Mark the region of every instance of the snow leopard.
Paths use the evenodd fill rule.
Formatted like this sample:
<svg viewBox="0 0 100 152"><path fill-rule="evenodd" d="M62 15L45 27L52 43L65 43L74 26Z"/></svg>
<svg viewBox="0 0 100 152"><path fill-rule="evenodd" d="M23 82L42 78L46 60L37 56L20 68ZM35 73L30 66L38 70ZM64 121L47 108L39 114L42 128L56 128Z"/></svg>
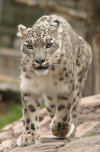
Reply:
<svg viewBox="0 0 100 152"><path fill-rule="evenodd" d="M82 92L92 60L92 53L90 45L80 36L77 34L67 20L60 16L56 15L45 15L40 18L35 22L31 28L28 28L20 24L18 27L18 31L17 35L21 38L21 63L20 82L22 105L23 117L23 121L24 129L22 135L19 136L17 143L18 146L31 145L29 144L37 143L41 142L40 132L39 117L39 112L41 108L41 103L44 99L46 110L47 108L48 113L52 119L50 126L53 135L61 138L74 137L75 132L77 124L78 109Z"/></svg>

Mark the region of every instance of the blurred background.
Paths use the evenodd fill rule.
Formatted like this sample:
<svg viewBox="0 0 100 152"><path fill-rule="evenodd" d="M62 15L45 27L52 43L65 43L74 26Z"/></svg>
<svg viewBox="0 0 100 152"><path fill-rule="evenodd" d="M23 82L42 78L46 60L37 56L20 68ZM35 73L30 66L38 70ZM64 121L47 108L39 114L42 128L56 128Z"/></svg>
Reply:
<svg viewBox="0 0 100 152"><path fill-rule="evenodd" d="M1 128L7 124L16 120L20 118L22 114L21 113L21 108L19 83L20 65L20 41L16 36L17 28L18 24L22 24L26 26L31 27L37 19L43 15L53 14L57 14L62 16L63 17L68 20L77 33L81 36L91 45L93 53L93 60L91 68L89 72L89 73L87 81L83 94L83 96L88 96L92 95L97 94L100 92L100 0L0 0L0 128Z"/></svg>

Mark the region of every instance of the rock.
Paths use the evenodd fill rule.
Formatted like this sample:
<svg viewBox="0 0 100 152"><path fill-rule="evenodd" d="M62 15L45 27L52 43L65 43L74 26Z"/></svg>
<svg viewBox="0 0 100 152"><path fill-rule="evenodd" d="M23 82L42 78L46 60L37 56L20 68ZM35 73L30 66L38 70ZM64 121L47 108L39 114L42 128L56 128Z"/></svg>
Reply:
<svg viewBox="0 0 100 152"><path fill-rule="evenodd" d="M98 136L87 137L80 139L78 139L70 142L66 142L68 141L64 139L64 140L62 139L58 140L60 139L55 139L55 142L54 139L50 142L51 141L48 141L49 143L34 144L29 146L23 147L18 147L14 148L8 152L23 152L23 151L27 152L25 151L30 152L100 152L100 135ZM47 138L46 141L48 140Z"/></svg>
<svg viewBox="0 0 100 152"><path fill-rule="evenodd" d="M45 116L43 120L42 120L40 124L42 126L40 127L47 125L45 124L49 124L51 120L49 116Z"/></svg>
<svg viewBox="0 0 100 152"><path fill-rule="evenodd" d="M43 120L42 120L40 124L41 128L41 136L48 135L50 135L50 126L49 128L50 121L50 117L49 116L45 116Z"/></svg>
<svg viewBox="0 0 100 152"><path fill-rule="evenodd" d="M94 129L99 123L99 128L100 126L100 122L98 121L87 121L79 125L78 126L76 130L75 136L79 138L83 136L87 136L94 135L94 133L91 132L95 132L95 134L96 136L96 131L93 131L96 129Z"/></svg>
<svg viewBox="0 0 100 152"><path fill-rule="evenodd" d="M7 139L11 139L13 137L13 133L12 129L8 129L10 130L2 131L0 133L0 142L1 142Z"/></svg>
<svg viewBox="0 0 100 152"><path fill-rule="evenodd" d="M17 137L22 133L23 129L23 123L24 122L20 121L14 125L13 128L13 133L14 137Z"/></svg>
<svg viewBox="0 0 100 152"><path fill-rule="evenodd" d="M27 152L25 151L30 152L56 152L54 151L58 148L56 147L62 147L63 144L64 146L64 141L63 143L62 139L52 138L43 138L42 140L43 142L39 144L34 144L29 146L23 147L17 147L13 148L10 152L22 152L24 151Z"/></svg>
<svg viewBox="0 0 100 152"><path fill-rule="evenodd" d="M99 135L100 133L100 122L98 122L95 126L86 132L87 133L83 135L85 136L90 136Z"/></svg>
<svg viewBox="0 0 100 152"><path fill-rule="evenodd" d="M2 142L2 147L5 148L11 148L14 142L14 140L12 139L8 139Z"/></svg>
<svg viewBox="0 0 100 152"><path fill-rule="evenodd" d="M13 124L9 124L2 129L3 130L8 130L12 128L13 126Z"/></svg>
<svg viewBox="0 0 100 152"><path fill-rule="evenodd" d="M96 95L94 96L86 97L81 99L79 112L78 121L78 125L76 131L76 137L79 137L98 135L99 132L100 134L100 128L99 130L100 126L99 128L100 124L100 95Z"/></svg>
<svg viewBox="0 0 100 152"><path fill-rule="evenodd" d="M69 141L66 139L61 139L56 138L51 134L49 124L50 126L51 119L47 114L47 112L45 108L40 111L40 119L41 133L42 139L43 139L41 144L36 144L26 147L21 147L19 148L17 147L9 150L9 152L15 152L19 151L20 152L25 151L29 152L33 151L38 152L79 152L99 152L100 150L100 145L99 147L100 141L100 135L99 136L95 136L99 134L100 134L100 99L100 95L94 95L96 96L87 97L83 98L80 103L80 107L78 121L78 127L77 125L75 136L81 138L83 137L83 139L78 139L69 143L67 143ZM21 119L18 121L14 122L14 123L3 128L3 129L0 133L0 143L1 141L4 148L6 144L8 148L10 146L11 146L12 139L15 137L18 137L22 132L23 128L22 119ZM64 142L65 143L67 144L64 146ZM89 137L85 138L87 137L85 136L91 136ZM63 146L63 148L59 148ZM90 148L93 147L92 149Z"/></svg>
<svg viewBox="0 0 100 152"><path fill-rule="evenodd" d="M94 96L86 97L81 99L79 112L78 123L78 124L83 123L86 121L100 121L100 95L96 95Z"/></svg>
<svg viewBox="0 0 100 152"><path fill-rule="evenodd" d="M95 137L91 136L93 137L87 137L76 140L73 141L67 144L63 147L58 150L57 152L100 152L100 135L98 136L93 136Z"/></svg>

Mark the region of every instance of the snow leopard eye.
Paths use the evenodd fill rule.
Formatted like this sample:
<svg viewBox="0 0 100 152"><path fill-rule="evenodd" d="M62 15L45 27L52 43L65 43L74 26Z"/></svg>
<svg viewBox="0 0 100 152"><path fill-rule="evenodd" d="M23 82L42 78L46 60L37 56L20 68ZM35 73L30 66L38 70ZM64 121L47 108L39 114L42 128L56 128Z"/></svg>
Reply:
<svg viewBox="0 0 100 152"><path fill-rule="evenodd" d="M25 46L29 49L33 49L33 46L29 44L28 44Z"/></svg>
<svg viewBox="0 0 100 152"><path fill-rule="evenodd" d="M52 43L47 43L46 46L46 48L50 48L52 45Z"/></svg>

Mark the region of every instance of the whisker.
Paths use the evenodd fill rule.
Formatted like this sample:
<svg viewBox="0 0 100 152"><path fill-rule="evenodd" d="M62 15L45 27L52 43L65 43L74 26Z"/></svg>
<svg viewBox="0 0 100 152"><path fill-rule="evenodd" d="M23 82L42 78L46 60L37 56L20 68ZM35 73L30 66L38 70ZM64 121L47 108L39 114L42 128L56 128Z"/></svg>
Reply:
<svg viewBox="0 0 100 152"><path fill-rule="evenodd" d="M23 66L22 64L22 67L28 67L32 66L32 64L28 65L30 64L26 65Z"/></svg>
<svg viewBox="0 0 100 152"><path fill-rule="evenodd" d="M58 58L58 54L55 54L56 55L52 57L50 62L53 61L52 63L56 63L59 58ZM57 55L57 56L56 56Z"/></svg>

